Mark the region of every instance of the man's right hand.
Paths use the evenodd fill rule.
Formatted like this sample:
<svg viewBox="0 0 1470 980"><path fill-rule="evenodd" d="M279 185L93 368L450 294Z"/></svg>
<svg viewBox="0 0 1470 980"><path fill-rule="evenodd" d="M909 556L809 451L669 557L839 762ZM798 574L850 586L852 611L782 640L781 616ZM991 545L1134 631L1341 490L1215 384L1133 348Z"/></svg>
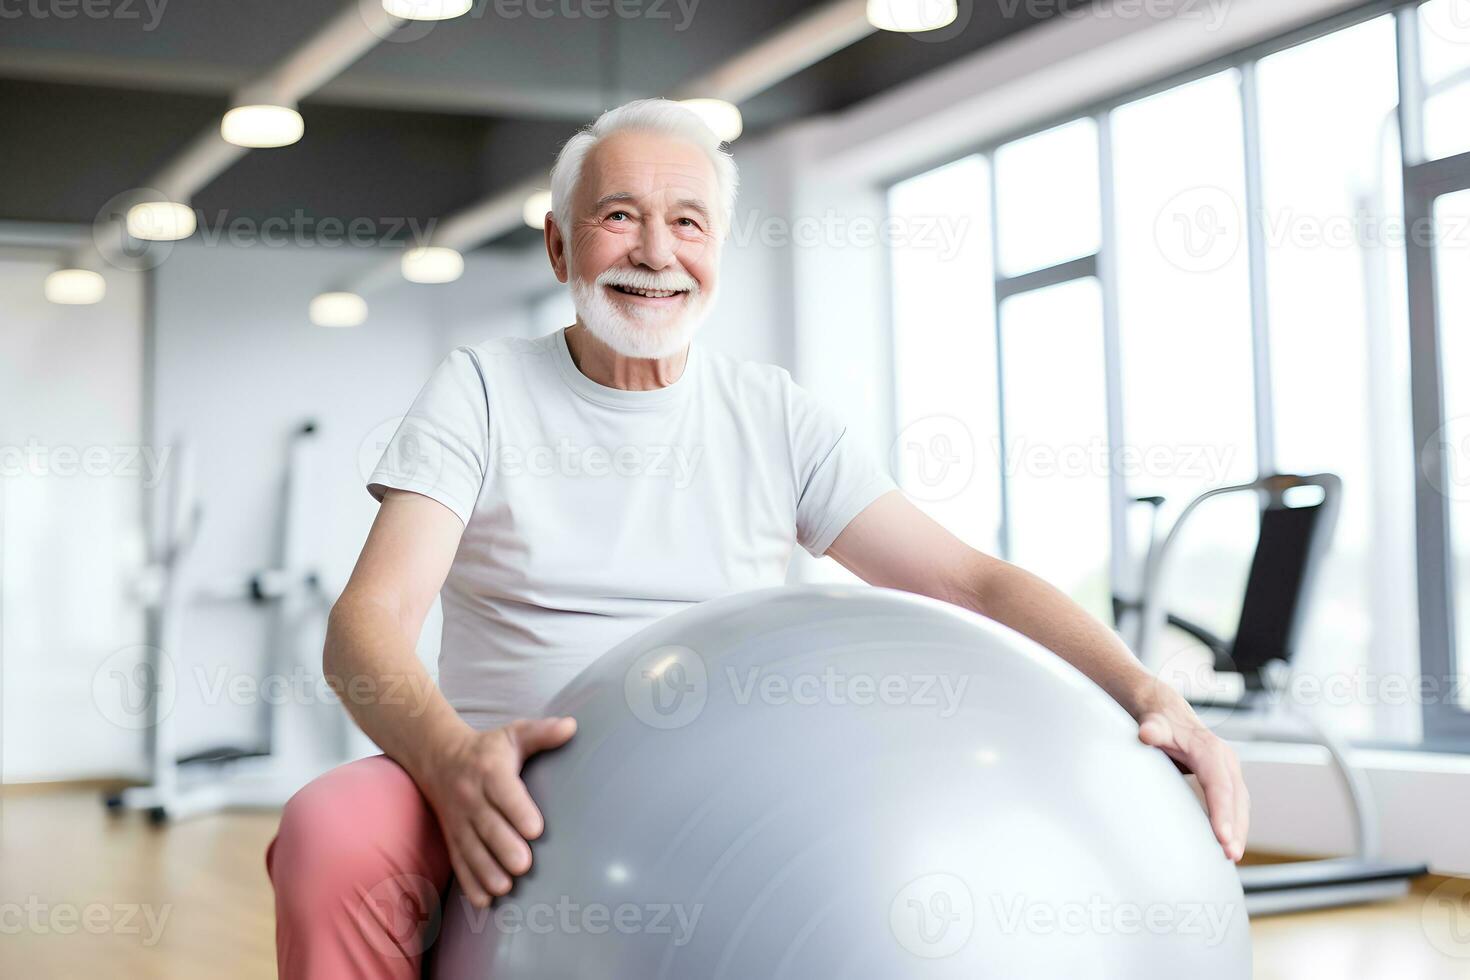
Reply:
<svg viewBox="0 0 1470 980"><path fill-rule="evenodd" d="M576 733L576 721L569 716L543 719L514 721L503 727L482 732L469 731L435 751L421 775L420 786L437 815L447 845L454 874L467 898L478 908L488 907L493 897L509 892L513 877L527 873L533 860L529 843L541 835L545 821L520 777L523 764L534 754L561 746Z"/></svg>

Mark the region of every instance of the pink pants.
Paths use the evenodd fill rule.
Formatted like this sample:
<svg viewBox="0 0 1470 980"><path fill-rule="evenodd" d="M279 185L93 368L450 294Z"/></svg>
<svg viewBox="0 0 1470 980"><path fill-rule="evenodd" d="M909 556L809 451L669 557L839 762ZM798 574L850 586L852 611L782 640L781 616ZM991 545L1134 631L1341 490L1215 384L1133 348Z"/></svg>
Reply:
<svg viewBox="0 0 1470 980"><path fill-rule="evenodd" d="M407 772L387 757L378 756L343 765L313 780L286 803L277 836L266 852L266 866L275 891L277 955L280 980L362 980L419 978L425 953L436 937L440 899L451 877L448 855L435 814Z"/></svg>

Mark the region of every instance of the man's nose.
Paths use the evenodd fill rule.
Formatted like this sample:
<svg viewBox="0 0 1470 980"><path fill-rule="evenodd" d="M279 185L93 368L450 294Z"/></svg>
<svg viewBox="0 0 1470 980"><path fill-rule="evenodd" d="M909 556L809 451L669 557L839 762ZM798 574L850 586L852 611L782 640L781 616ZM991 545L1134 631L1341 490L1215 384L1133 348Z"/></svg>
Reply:
<svg viewBox="0 0 1470 980"><path fill-rule="evenodd" d="M673 261L676 249L676 240L671 230L661 221L644 222L639 232L638 241L630 257L636 263L657 271L669 266Z"/></svg>

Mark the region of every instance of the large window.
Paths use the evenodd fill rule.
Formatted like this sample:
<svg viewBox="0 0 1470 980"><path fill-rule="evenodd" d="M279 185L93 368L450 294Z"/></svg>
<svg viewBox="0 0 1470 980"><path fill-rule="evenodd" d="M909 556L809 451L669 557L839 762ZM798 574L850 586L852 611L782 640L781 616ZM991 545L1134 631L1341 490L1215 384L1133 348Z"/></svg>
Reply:
<svg viewBox="0 0 1470 980"><path fill-rule="evenodd" d="M988 228L953 266L901 247L894 251L894 324L901 430L920 415L953 415L978 444L993 438L997 453L983 453L985 493L947 515L946 524L969 519L968 537L1045 576L1104 619L1124 608L1148 544L1197 494L1274 472L1336 474L1342 481L1341 511L1293 660L1298 671L1322 682L1310 707L1322 721L1362 739L1470 741L1470 704L1436 696L1470 658L1470 153L1470 26L1461 0L1434 0L1387 14L1365 14L1245 52L1225 68L1110 104L893 186L889 202L895 216L951 207ZM1175 554L1169 609L1228 638L1234 630L1257 525L1255 501L1243 497L1199 517ZM1161 638L1155 659L1193 641L1177 631ZM1414 85L1412 104L1400 107L1400 78Z"/></svg>
<svg viewBox="0 0 1470 980"><path fill-rule="evenodd" d="M1246 204L1239 73L1231 69L1119 107L1111 115L1120 362L1125 455L1118 456L1128 497L1164 496L1157 518L1162 531L1189 501L1210 488L1253 479L1257 465L1253 393L1251 304L1245 229ZM1194 522L1178 544L1169 593L1170 610L1223 636L1232 633L1239 608L1256 516L1248 501L1223 500ZM1133 506L1127 569L1136 583L1149 536L1149 508ZM1186 651L1193 645L1182 635L1169 633L1165 657Z"/></svg>
<svg viewBox="0 0 1470 980"><path fill-rule="evenodd" d="M1419 8L1418 28L1420 76L1424 91L1423 115L1425 152L1431 160L1470 150L1470 6L1463 0L1431 0Z"/></svg>
<svg viewBox="0 0 1470 980"><path fill-rule="evenodd" d="M1322 676L1404 675L1417 669L1414 548L1413 450L1406 311L1403 296L1402 199L1395 111L1398 93L1394 19L1386 15L1263 58L1258 67L1262 188L1260 213L1271 383L1275 468L1296 473L1333 472L1345 487L1330 559L1322 567L1297 655L1304 670ZM1357 697L1334 699L1338 726L1354 732L1410 734L1403 706Z"/></svg>
<svg viewBox="0 0 1470 980"><path fill-rule="evenodd" d="M1443 382L1445 425L1438 438L1444 449L1444 468L1436 484L1448 503L1451 546L1451 581L1456 629L1452 644L1463 666L1470 657L1470 189L1440 196L1435 207L1439 333ZM1470 709L1470 693L1461 686L1457 705Z"/></svg>
<svg viewBox="0 0 1470 980"><path fill-rule="evenodd" d="M1092 119L1084 118L1002 146L994 154L997 190L997 221L998 263L1005 276L1016 276L1097 252L1100 232L1096 125Z"/></svg>
<svg viewBox="0 0 1470 980"><path fill-rule="evenodd" d="M1012 559L1052 582L1098 616L1108 615L1109 491L1106 465L1098 463L1108 443L1103 347L1101 296L1096 278L1086 277L1014 295L1001 304L1001 343L1004 386L1005 475L1009 489L1008 510Z"/></svg>
<svg viewBox="0 0 1470 980"><path fill-rule="evenodd" d="M892 276L898 423L892 464L900 486L921 508L972 546L991 553L1000 549L1001 492L995 328L992 288L988 167L983 157L971 156L894 187L888 205L898 233L892 255Z"/></svg>

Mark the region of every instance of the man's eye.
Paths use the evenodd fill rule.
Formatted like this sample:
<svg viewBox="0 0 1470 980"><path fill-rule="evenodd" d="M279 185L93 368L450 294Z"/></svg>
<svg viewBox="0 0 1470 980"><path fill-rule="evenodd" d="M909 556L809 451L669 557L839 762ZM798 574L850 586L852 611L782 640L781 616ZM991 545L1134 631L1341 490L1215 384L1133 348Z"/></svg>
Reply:
<svg viewBox="0 0 1470 980"><path fill-rule="evenodd" d="M619 218L629 218L628 214L624 211L615 211L608 215L608 219L611 220Z"/></svg>
<svg viewBox="0 0 1470 980"><path fill-rule="evenodd" d="M692 219L686 217L678 219L678 220L683 227L696 228L698 227L697 223Z"/></svg>

